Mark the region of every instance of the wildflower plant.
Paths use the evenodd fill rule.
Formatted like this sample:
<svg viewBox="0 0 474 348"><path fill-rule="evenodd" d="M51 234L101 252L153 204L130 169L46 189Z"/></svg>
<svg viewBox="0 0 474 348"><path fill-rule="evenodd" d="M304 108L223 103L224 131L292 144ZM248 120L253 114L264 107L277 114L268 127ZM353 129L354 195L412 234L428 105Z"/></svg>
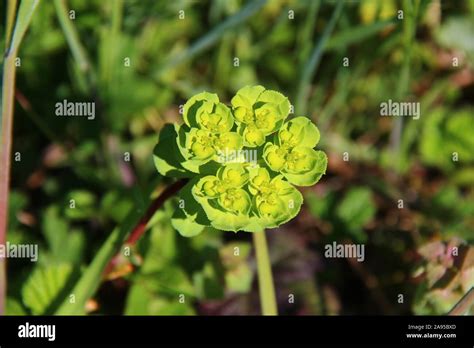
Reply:
<svg viewBox="0 0 474 348"><path fill-rule="evenodd" d="M258 232L268 228L275 228L294 218L300 210L304 198L295 186L310 186L316 184L326 171L327 157L324 152L314 149L320 138L319 130L307 117L301 116L287 120L290 112L290 103L287 97L276 91L268 90L261 86L246 86L238 91L231 101L230 107L222 103L216 94L202 92L189 99L183 107L183 125L166 125L160 134L154 153L155 166L162 176L190 179L179 193L179 206L172 219L173 226L184 236L198 235L207 225L225 231L239 231ZM241 150L256 151L258 160L254 164L236 156L236 161L224 162L220 160L222 153L241 153Z"/></svg>

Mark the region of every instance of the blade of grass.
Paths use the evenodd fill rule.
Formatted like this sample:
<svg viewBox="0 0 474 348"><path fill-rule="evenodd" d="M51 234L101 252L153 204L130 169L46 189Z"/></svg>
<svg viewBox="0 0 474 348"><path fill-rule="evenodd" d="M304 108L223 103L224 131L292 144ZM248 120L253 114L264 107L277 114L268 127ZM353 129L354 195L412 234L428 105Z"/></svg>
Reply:
<svg viewBox="0 0 474 348"><path fill-rule="evenodd" d="M23 0L20 4L16 21L15 27L13 33L13 37L10 43L7 53L12 52L16 53L28 27L31 20L32 16L38 5L40 0Z"/></svg>
<svg viewBox="0 0 474 348"><path fill-rule="evenodd" d="M14 34L8 46L3 65L2 98L1 102L0 129L0 244L5 244L6 240L8 211L8 204L10 177L12 139L13 122L14 100L15 82L16 68L14 63L18 50L20 44L28 27L39 0L23 0L20 5L14 30L7 27L6 33L7 35L6 42L9 41L8 35ZM0 315L4 314L4 310L7 284L5 258L0 258ZM16 1L9 1L8 6L9 6L7 22L7 26L12 25L14 15L12 15L10 6L16 6Z"/></svg>
<svg viewBox="0 0 474 348"><path fill-rule="evenodd" d="M111 18L110 26L107 27L101 36L100 46L103 48L100 51L100 78L101 86L108 89L119 87L114 82L115 74L118 61L117 60L118 49L120 46L120 40L123 12L123 1L121 0L110 2L105 2L105 8L106 12Z"/></svg>
<svg viewBox="0 0 474 348"><path fill-rule="evenodd" d="M404 0L403 5L404 12L407 18L403 22L403 35L402 37L405 54L401 69L400 79L396 91L396 99L400 100L405 97L409 88L411 64L411 53L413 50L413 44L416 32L417 19L419 6L419 1L412 2L411 0ZM390 150L395 158L393 161L394 169L398 171L400 170L401 160L400 148L403 126L403 117L397 117L392 128L390 136Z"/></svg>
<svg viewBox="0 0 474 348"><path fill-rule="evenodd" d="M240 11L212 29L211 31L192 44L188 49L177 56L170 57L169 61L160 68L154 76L159 79L163 73L193 58L197 55L214 45L223 35L227 31L241 24L253 15L265 5L266 0L257 0L249 3Z"/></svg>
<svg viewBox="0 0 474 348"><path fill-rule="evenodd" d="M5 43L6 47L9 47L11 40L11 36L12 34L15 17L17 4L17 0L8 0L7 13L7 21Z"/></svg>
<svg viewBox="0 0 474 348"><path fill-rule="evenodd" d="M300 63L304 65L304 60L308 57L311 50L311 43L313 40L313 31L320 6L320 2L316 1L311 2L307 11L306 19L303 25L300 33L297 38L297 42L299 49L299 56L298 58Z"/></svg>
<svg viewBox="0 0 474 348"><path fill-rule="evenodd" d="M381 31L389 27L394 25L396 23L396 19L390 19L382 21L376 22L367 25L363 25L348 29L336 34L328 40L325 50L336 50L343 49L350 45L363 41L375 35Z"/></svg>
<svg viewBox="0 0 474 348"><path fill-rule="evenodd" d="M334 29L336 23L342 11L344 5L344 1L339 0L332 14L331 18L322 35L315 47L312 54L302 70L296 98L296 106L295 108L296 114L305 114L307 107L307 99L310 88L310 83L316 72L320 62L327 42Z"/></svg>
<svg viewBox="0 0 474 348"><path fill-rule="evenodd" d="M81 71L86 72L91 69L91 64L86 51L80 41L79 36L74 25L72 23L69 17L68 12L68 8L65 0L54 0L54 3L58 19L74 58L81 70Z"/></svg>

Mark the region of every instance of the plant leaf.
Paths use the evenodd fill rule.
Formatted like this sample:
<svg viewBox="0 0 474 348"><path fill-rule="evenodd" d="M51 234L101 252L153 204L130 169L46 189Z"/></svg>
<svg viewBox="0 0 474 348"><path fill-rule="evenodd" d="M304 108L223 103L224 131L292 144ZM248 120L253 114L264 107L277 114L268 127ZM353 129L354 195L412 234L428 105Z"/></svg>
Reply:
<svg viewBox="0 0 474 348"><path fill-rule="evenodd" d="M246 86L237 91L236 95L232 98L231 103L234 109L241 106L251 109L254 104L265 89L263 86L258 85L256 86Z"/></svg>
<svg viewBox="0 0 474 348"><path fill-rule="evenodd" d="M292 119L285 123L279 132L278 141L279 144L285 143L283 138L282 140L282 136L288 132L296 142L297 145L306 147L310 148L314 148L318 144L320 137L320 133L318 129L314 123L308 118L303 116L299 116Z"/></svg>
<svg viewBox="0 0 474 348"><path fill-rule="evenodd" d="M160 132L158 143L155 147L153 157L155 166L160 174L164 176L182 178L191 176L192 174L187 171L180 163L184 160L178 147L177 139L179 126L170 124L166 124Z"/></svg>
<svg viewBox="0 0 474 348"><path fill-rule="evenodd" d="M202 93L197 94L192 97L184 104L183 109L183 116L185 124L189 127L195 127L199 128L199 124L197 119L200 112L206 112L211 113L215 105L219 103L219 99L217 94L205 92L200 92Z"/></svg>
<svg viewBox="0 0 474 348"><path fill-rule="evenodd" d="M296 149L300 152L307 156L311 162L311 166L309 170L299 173L290 173L286 171L282 170L282 175L291 183L298 186L311 186L317 183L320 179L326 172L328 160L326 154L322 151L316 151L310 148L302 147Z"/></svg>
<svg viewBox="0 0 474 348"><path fill-rule="evenodd" d="M176 210L172 217L172 225L183 237L192 237L201 233L205 227L210 225L210 223L201 207L195 199L192 193L192 189L198 179L196 178L191 180L183 187L179 193L180 202ZM183 209L179 205L183 203Z"/></svg>
<svg viewBox="0 0 474 348"><path fill-rule="evenodd" d="M61 299L69 279L73 271L71 264L61 264L59 265L37 266L22 288L22 297L25 304L31 310L34 315L47 314L53 309L52 307L58 304L57 301Z"/></svg>

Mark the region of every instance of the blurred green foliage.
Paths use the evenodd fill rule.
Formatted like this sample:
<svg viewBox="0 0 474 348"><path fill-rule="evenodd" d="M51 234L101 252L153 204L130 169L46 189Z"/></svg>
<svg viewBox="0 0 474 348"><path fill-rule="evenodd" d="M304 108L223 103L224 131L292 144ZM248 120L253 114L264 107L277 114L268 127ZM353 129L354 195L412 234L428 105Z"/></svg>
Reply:
<svg viewBox="0 0 474 348"><path fill-rule="evenodd" d="M306 204L297 220L270 232L279 304L285 314L412 313L445 313L462 293L460 286L446 288L445 297L436 297L431 284L412 276L422 257L419 250L435 240L446 244L455 236L464 247L474 243L473 140L473 1L347 1L325 45L321 45L321 62L310 79L303 73L334 11L335 2L295 0L243 1L69 0L65 13L56 1L44 1L39 5L19 52L13 154L21 153L21 161L13 161L8 236L10 243L39 243L40 255L37 265L26 260L9 261L7 314L54 314L116 225L120 225L131 209L147 209L149 187L165 187L170 183L155 172L152 157L158 133L166 123L181 121L180 106L191 96L203 90L216 93L226 102L244 85L260 84L298 100L299 86L309 80L305 112L322 130L321 145L329 157L328 174L315 189L304 190ZM87 313L118 314L258 314L253 251L248 234L223 234L210 228L192 240L181 237L170 226L175 200L155 215L143 240L115 270L116 278L104 279L98 293L87 303ZM332 240L365 243L368 253L362 271L345 260L324 260L321 246ZM421 119L380 117L380 103L388 99L421 102ZM63 100L96 102L96 120L54 116L55 104ZM435 268L439 259L423 259L423 270ZM4 47L5 25L0 26L0 47ZM289 293L298 294L295 304L288 304ZM463 289L473 285L472 277L464 279ZM400 292L406 296L402 305L395 300ZM6 13L4 2L0 3L0 13Z"/></svg>

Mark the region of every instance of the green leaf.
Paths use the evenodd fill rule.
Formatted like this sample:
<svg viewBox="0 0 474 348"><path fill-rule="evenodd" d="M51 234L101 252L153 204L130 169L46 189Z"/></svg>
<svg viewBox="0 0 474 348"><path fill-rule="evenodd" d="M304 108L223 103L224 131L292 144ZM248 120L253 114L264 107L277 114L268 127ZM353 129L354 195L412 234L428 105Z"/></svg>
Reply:
<svg viewBox="0 0 474 348"><path fill-rule="evenodd" d="M199 234L204 230L205 226L196 223L195 217L186 214L183 209L178 208L173 215L171 221L172 225L182 236L187 237L193 237Z"/></svg>
<svg viewBox="0 0 474 348"><path fill-rule="evenodd" d="M423 162L429 164L438 166L446 170L452 170L458 166L458 162L463 163L474 163L474 154L471 150L474 146L474 139L469 132L466 132L467 129L474 129L474 120L471 109L465 109L457 111L452 111L444 109L438 109L429 115L424 126L419 147L422 157ZM457 163L454 159L455 152L457 154Z"/></svg>
<svg viewBox="0 0 474 348"><path fill-rule="evenodd" d="M196 142L195 140L199 137L208 135L210 140L210 133L198 128L190 128L183 124L178 130L177 144L182 158L181 165L186 169L194 173L200 173L203 167L213 159L216 154L213 144L209 141L199 147L198 151L193 151L193 146Z"/></svg>
<svg viewBox="0 0 474 348"><path fill-rule="evenodd" d="M298 214L303 203L303 196L298 190L289 183L281 179L281 177L272 178L272 182L278 181L279 183L274 187L278 187L277 198L277 202L270 206L263 201L260 195L256 195L254 199L254 206L255 212L258 216L260 221L257 222L261 224L266 228L275 228L291 220Z"/></svg>
<svg viewBox="0 0 474 348"><path fill-rule="evenodd" d="M27 313L20 302L15 299L8 297L6 301L6 308L5 315L10 316L22 316L27 315Z"/></svg>
<svg viewBox="0 0 474 348"><path fill-rule="evenodd" d="M258 102L263 103L268 103L276 105L279 112L279 119L284 120L288 115L290 111L291 106L288 98L282 94L276 91L270 90L265 90L258 98Z"/></svg>
<svg viewBox="0 0 474 348"><path fill-rule="evenodd" d="M193 278L195 288L197 297L203 299L222 299L224 295L224 288L220 278L220 273L214 263L209 261L204 264L203 269L199 272L194 273Z"/></svg>
<svg viewBox="0 0 474 348"><path fill-rule="evenodd" d="M45 212L43 216L42 229L48 243L49 250L54 261L58 262L75 264L81 261L85 246L85 235L80 231L71 229L65 218L61 217L58 206L50 206Z"/></svg>
<svg viewBox="0 0 474 348"><path fill-rule="evenodd" d="M236 232L243 229L243 228L248 222L248 215L240 212L233 213L221 207L217 199L209 199L201 190L206 181L206 177L199 180L192 188L192 194L196 201L201 206L212 226L217 229Z"/></svg>
<svg viewBox="0 0 474 348"><path fill-rule="evenodd" d="M155 166L160 174L164 176L180 178L187 177L191 175L181 164L184 160L178 147L178 142L177 144L179 126L170 124L166 124L160 132L158 143L155 147L153 157Z"/></svg>
<svg viewBox="0 0 474 348"><path fill-rule="evenodd" d="M323 151L316 151L312 149L304 147L294 148L306 156L305 161L308 161L308 169L300 172L299 173L291 172L285 169L281 171L282 175L291 183L298 186L311 186L317 183L326 172L328 159L326 155Z"/></svg>
<svg viewBox="0 0 474 348"><path fill-rule="evenodd" d="M219 99L217 94L210 93L206 92L202 92L193 96L184 104L183 109L183 116L185 124L189 127L194 127L201 128L197 119L200 113L204 112L211 113L213 110L215 105L219 103Z"/></svg>
<svg viewBox="0 0 474 348"><path fill-rule="evenodd" d="M90 218L95 215L97 210L95 206L96 200L95 196L89 191L85 190L75 190L70 192L67 196L67 205L64 212L65 216L73 220L81 220ZM70 202L74 202L74 207L72 207Z"/></svg>
<svg viewBox="0 0 474 348"><path fill-rule="evenodd" d="M192 237L198 235L204 230L205 226L209 226L210 222L207 218L204 212L192 194L192 189L198 180L196 177L195 179L191 180L183 187L179 193L179 201L175 211L172 217L172 225L183 237Z"/></svg>
<svg viewBox="0 0 474 348"><path fill-rule="evenodd" d="M36 267L24 285L22 291L22 296L24 304L31 310L34 315L39 315L50 314L58 304L67 289L67 285L73 272L73 267L69 264L56 265L40 266Z"/></svg>
<svg viewBox="0 0 474 348"><path fill-rule="evenodd" d="M283 144L289 142L294 146L302 146L310 148L314 148L318 144L320 137L320 133L318 129L315 124L311 122L311 120L304 116L300 116L292 119L285 123L282 127L278 134L278 143Z"/></svg>
<svg viewBox="0 0 474 348"><path fill-rule="evenodd" d="M372 197L372 193L369 189L362 187L358 187L350 190L336 209L336 216L344 222L345 226L356 239L358 241L365 241L366 236L362 229L362 228L374 218L376 212L376 208Z"/></svg>
<svg viewBox="0 0 474 348"><path fill-rule="evenodd" d="M257 101L259 97L265 89L263 86L258 85L256 86L246 86L237 91L236 95L232 98L231 103L234 109L239 107L243 107L251 109L252 107Z"/></svg>
<svg viewBox="0 0 474 348"><path fill-rule="evenodd" d="M259 129L255 127L249 127L248 125L244 124L239 124L238 128L237 129L238 134L242 137L243 141L243 145L247 147L254 148L263 145L265 142L266 137L264 132L263 132Z"/></svg>
<svg viewBox="0 0 474 348"><path fill-rule="evenodd" d="M225 231L231 231L236 232L240 230L244 230L245 226L248 224L249 218L247 214L238 213L234 214L224 210L215 202L204 197L199 196L193 192L196 200L202 207L204 210L213 227Z"/></svg>
<svg viewBox="0 0 474 348"><path fill-rule="evenodd" d="M222 161L222 156L231 151L238 151L243 147L242 139L237 133L231 132L227 132L219 134L213 134L209 131L195 128L190 128L183 124L178 130L177 144L183 160L181 163L182 167L193 173L204 174L214 174L223 165L218 161Z"/></svg>
<svg viewBox="0 0 474 348"><path fill-rule="evenodd" d="M126 301L125 315L193 315L194 311L191 306L193 298L194 289L183 269L171 264L168 264L164 267L151 272L141 273L135 276ZM181 294L185 296L185 303L179 303Z"/></svg>
<svg viewBox="0 0 474 348"><path fill-rule="evenodd" d="M290 110L290 104L288 98L278 92L270 90L266 90L261 86L246 86L238 91L236 95L231 101L235 118L238 125L238 133L242 135L245 146L252 147L263 145L265 141L265 136L277 131L281 126L288 115Z"/></svg>
<svg viewBox="0 0 474 348"><path fill-rule="evenodd" d="M225 275L226 287L231 291L236 293L243 294L249 293L250 292L253 279L253 273L249 265L245 263L241 263L236 267L232 269L227 271Z"/></svg>
<svg viewBox="0 0 474 348"><path fill-rule="evenodd" d="M249 176L248 172L243 164L239 163L230 163L225 166L221 167L218 171L216 176L222 181L234 188L239 188L245 185L249 181Z"/></svg>

